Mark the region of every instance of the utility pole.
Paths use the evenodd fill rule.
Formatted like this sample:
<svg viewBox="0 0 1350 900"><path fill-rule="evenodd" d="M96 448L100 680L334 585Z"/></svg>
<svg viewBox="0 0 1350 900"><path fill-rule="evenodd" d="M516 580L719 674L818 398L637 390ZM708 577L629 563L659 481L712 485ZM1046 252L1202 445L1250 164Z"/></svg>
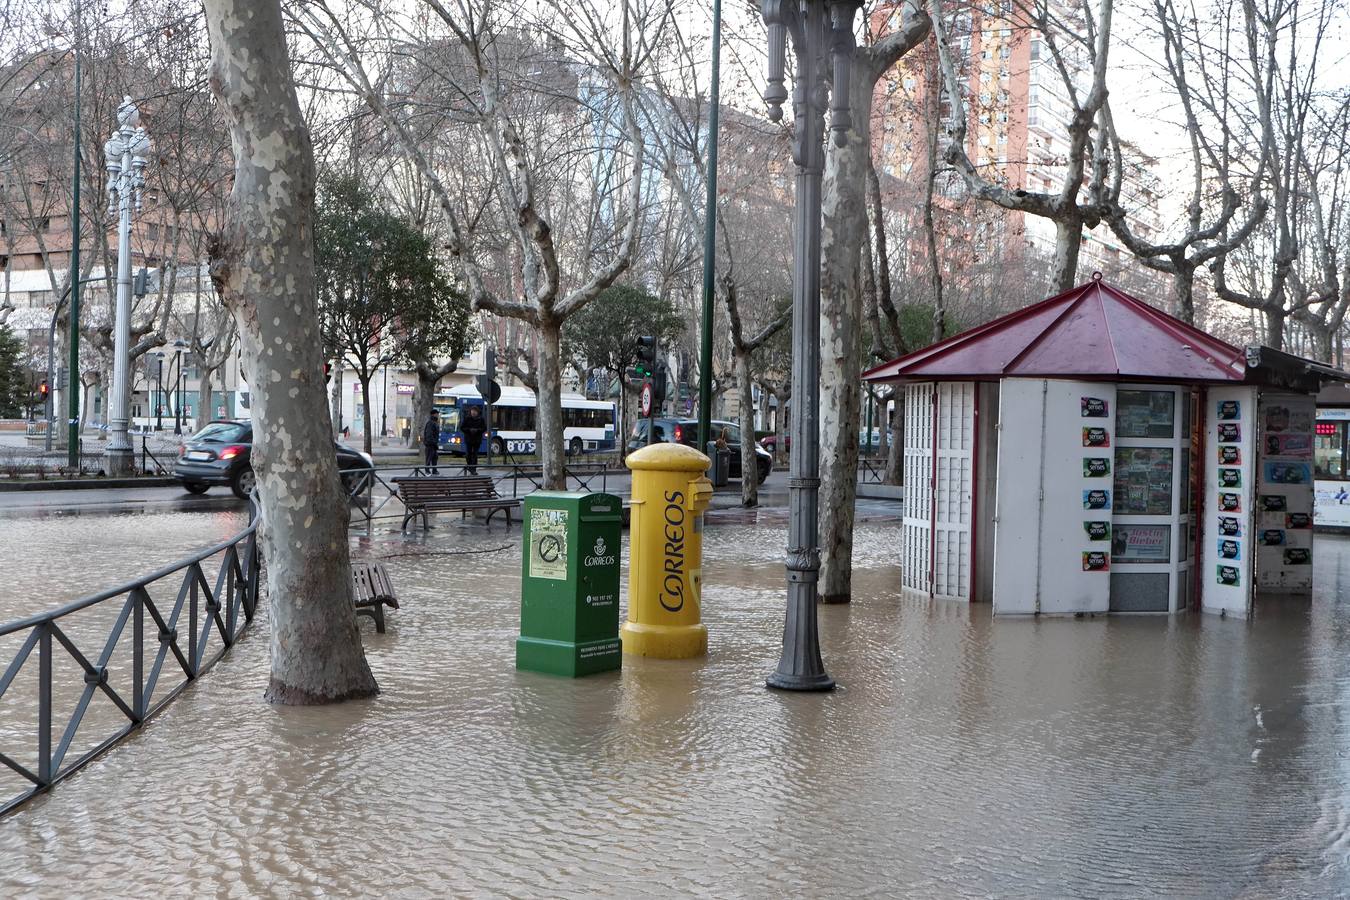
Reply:
<svg viewBox="0 0 1350 900"><path fill-rule="evenodd" d="M70 293L68 382L67 395L68 429L67 434L68 447L67 464L70 469L78 470L80 463L79 435L80 431L80 378L79 355L80 303L79 285L81 225L80 206L81 161L81 102L82 86L81 63L82 55L81 0L75 0L74 8L75 22L74 30L75 94L74 117L74 161L72 191L71 243L69 287ZM49 423L48 434L52 431Z"/></svg>
<svg viewBox="0 0 1350 900"><path fill-rule="evenodd" d="M141 208L141 190L144 184L143 172L150 143L143 127L139 127L139 111L129 96L125 96L118 110L118 128L105 145L105 164L109 174L108 187L110 214L115 202L119 217L118 242L118 268L114 341L114 360L112 394L108 402L111 433L105 453L110 476L121 477L131 474L134 458L128 435L129 416L128 403L131 301L132 289L130 232L133 207L137 213Z"/></svg>
<svg viewBox="0 0 1350 900"><path fill-rule="evenodd" d="M790 457L788 551L786 561L788 596L782 652L776 671L766 679L770 688L804 691L831 690L836 684L824 669L819 646L817 609L820 556L818 544L820 316L821 192L825 157L824 120L828 111L835 144L842 147L851 124L848 89L856 46L853 25L862 0L762 0L762 13L768 29L768 73L765 97L773 122L782 119L782 104L787 100L785 55L789 35L796 57L793 99L794 118L793 153L796 170L794 221L792 384L792 443Z"/></svg>
<svg viewBox="0 0 1350 900"><path fill-rule="evenodd" d="M698 448L703 451L711 439L712 345L716 248L717 162L719 123L720 87L721 0L713 0L712 66L710 102L704 248L703 259L703 286L700 361L701 370L698 415Z"/></svg>

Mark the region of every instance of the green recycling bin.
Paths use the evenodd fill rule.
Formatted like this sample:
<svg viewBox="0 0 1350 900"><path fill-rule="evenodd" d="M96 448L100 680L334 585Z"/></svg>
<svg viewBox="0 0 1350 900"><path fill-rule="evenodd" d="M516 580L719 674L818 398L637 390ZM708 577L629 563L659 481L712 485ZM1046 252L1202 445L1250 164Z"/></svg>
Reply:
<svg viewBox="0 0 1350 900"><path fill-rule="evenodd" d="M622 648L618 634L622 500L605 493L537 492L524 498L521 609L521 630L516 645L516 669L575 677L621 668Z"/></svg>

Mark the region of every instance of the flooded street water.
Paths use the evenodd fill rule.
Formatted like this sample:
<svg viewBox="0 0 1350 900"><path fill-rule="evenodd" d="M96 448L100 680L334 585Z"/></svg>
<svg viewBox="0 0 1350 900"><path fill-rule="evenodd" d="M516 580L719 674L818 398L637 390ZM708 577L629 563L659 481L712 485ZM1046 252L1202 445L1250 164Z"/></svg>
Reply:
<svg viewBox="0 0 1350 900"><path fill-rule="evenodd" d="M763 687L782 640L784 526L779 516L707 527L704 616L710 636L707 659L671 662L625 657L623 671L574 681L513 670L519 604L520 530L464 525L444 516L429 536L384 531L352 541L356 556L385 559L402 601L383 636L361 620L368 655L383 691L379 699L324 708L273 708L260 701L267 670L266 622L143 732L0 824L0 896L566 895L767 897L788 896L1335 896L1350 889L1350 603L1350 539L1318 536L1314 601L1263 602L1253 623L1194 616L993 621L988 608L898 600L897 522L864 522L856 544L855 603L820 609L824 659L841 688L829 695L774 694ZM238 526L189 513L201 531L172 514L75 519L83 570L101 570L134 547L216 541ZM0 521L7 581L2 618L12 618L23 595L62 575L11 559L15 539L40 520Z"/></svg>

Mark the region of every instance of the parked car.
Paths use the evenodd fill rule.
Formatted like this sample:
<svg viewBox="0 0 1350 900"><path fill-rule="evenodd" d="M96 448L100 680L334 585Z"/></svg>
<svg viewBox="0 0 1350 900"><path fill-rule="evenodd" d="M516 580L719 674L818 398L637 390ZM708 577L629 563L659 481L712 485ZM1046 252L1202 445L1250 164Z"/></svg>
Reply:
<svg viewBox="0 0 1350 900"><path fill-rule="evenodd" d="M257 483L251 464L252 425L249 421L216 420L210 422L184 442L174 466L173 475L189 493L203 494L212 486L229 486L238 497L247 498ZM355 485L356 471L373 468L374 461L369 455L334 442L335 454L344 485L349 489Z"/></svg>
<svg viewBox="0 0 1350 900"><path fill-rule="evenodd" d="M674 442L693 447L697 445L698 420L688 418L656 417L652 420L654 442ZM711 423L711 435L714 440L726 428L731 456L729 477L742 478L742 466L740 442L740 426L731 422L715 420ZM764 483L772 470L772 455L756 442L755 449L758 477L758 483ZM628 443L628 449L632 451L646 445L648 420L643 418L636 422Z"/></svg>
<svg viewBox="0 0 1350 900"><path fill-rule="evenodd" d="M771 453L774 453L777 445L777 434L770 434L760 439L759 444ZM791 436L784 433L784 445L786 451L790 451L791 445Z"/></svg>

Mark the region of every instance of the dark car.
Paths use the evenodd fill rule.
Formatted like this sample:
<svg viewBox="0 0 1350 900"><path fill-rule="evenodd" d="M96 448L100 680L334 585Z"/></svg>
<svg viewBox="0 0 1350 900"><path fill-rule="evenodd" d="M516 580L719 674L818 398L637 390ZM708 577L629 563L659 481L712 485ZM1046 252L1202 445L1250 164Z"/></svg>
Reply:
<svg viewBox="0 0 1350 900"><path fill-rule="evenodd" d="M654 442L669 442L680 443L693 447L697 445L698 420L685 418L656 417L652 420L653 426ZM711 422L711 438L715 440L725 429L731 454L729 478L742 478L741 441L740 426L731 422L716 420ZM759 483L763 483L768 477L772 469L773 462L771 454L756 443L755 450ZM646 445L648 420L644 418L637 420L629 440L628 449L632 451Z"/></svg>
<svg viewBox="0 0 1350 900"><path fill-rule="evenodd" d="M238 497L245 498L253 491L256 481L251 465L252 426L248 421L218 420L210 422L184 443L174 466L173 474L189 493L203 494L212 486L229 486ZM373 468L373 459L366 454L335 442L335 454L344 485L350 488L355 482L355 471Z"/></svg>

